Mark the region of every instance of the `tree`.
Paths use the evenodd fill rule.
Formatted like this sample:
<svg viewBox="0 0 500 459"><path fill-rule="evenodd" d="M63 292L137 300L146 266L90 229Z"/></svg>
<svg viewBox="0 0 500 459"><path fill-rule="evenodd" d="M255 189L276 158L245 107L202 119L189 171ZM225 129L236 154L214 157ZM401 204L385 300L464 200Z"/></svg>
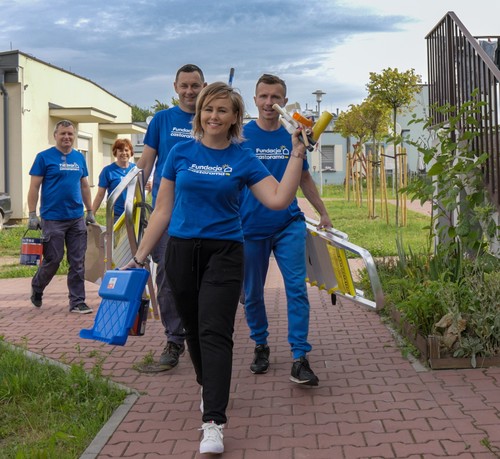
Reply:
<svg viewBox="0 0 500 459"><path fill-rule="evenodd" d="M168 109L169 107L170 106L166 103L162 102L157 99L155 100L155 104L151 107L154 113L156 113L162 110ZM172 100L174 100L173 97Z"/></svg>
<svg viewBox="0 0 500 459"><path fill-rule="evenodd" d="M378 150L378 143L388 133L390 122L390 109L379 101L374 99L366 99L361 105L361 115L367 128L371 133L373 149L373 153L372 160L374 173L373 173L371 202L367 204L372 207L368 215L375 217L375 195L376 183L378 175L378 167L379 163Z"/></svg>
<svg viewBox="0 0 500 459"><path fill-rule="evenodd" d="M334 128L334 132L340 133L343 137L355 137L361 145L370 133L366 125L363 114L362 104L358 105L352 104L347 112L341 112L336 120Z"/></svg>
<svg viewBox="0 0 500 459"><path fill-rule="evenodd" d="M147 118L162 110L170 108L169 103L162 102L156 98L155 104L148 108L142 108L136 105L132 105L132 122L145 122ZM176 106L179 104L178 99L172 97L171 102L171 106Z"/></svg>
<svg viewBox="0 0 500 459"><path fill-rule="evenodd" d="M370 133L366 125L363 114L363 109L362 104L360 105L351 104L349 110L346 112L341 112L336 121L333 131L339 133L344 137L355 137L358 142L354 145L353 162L359 161L363 164L361 152L363 143ZM358 176L356 181L358 193L357 201L360 206L361 191L361 187L359 184L362 178ZM348 183L349 177L346 177L346 190L349 191Z"/></svg>
<svg viewBox="0 0 500 459"><path fill-rule="evenodd" d="M154 114L150 109L144 108L140 108L140 107L136 105L132 105L132 122L145 122L148 116L152 116Z"/></svg>
<svg viewBox="0 0 500 459"><path fill-rule="evenodd" d="M398 176L397 145L401 142L400 135L397 134L397 112L408 106L414 101L416 93L420 91L421 76L416 74L413 68L402 73L396 69L388 68L383 70L381 74L370 72L370 81L367 85L367 89L369 93L369 97L380 102L388 107L392 109L393 119L393 124L394 162L395 166L394 171L394 180L396 196L396 227L399 227L399 203Z"/></svg>

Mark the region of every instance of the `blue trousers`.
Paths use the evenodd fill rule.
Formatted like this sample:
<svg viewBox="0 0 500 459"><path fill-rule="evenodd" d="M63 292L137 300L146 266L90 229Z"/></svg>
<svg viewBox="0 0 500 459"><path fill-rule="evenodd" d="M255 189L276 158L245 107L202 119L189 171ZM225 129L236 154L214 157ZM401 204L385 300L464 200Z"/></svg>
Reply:
<svg viewBox="0 0 500 459"><path fill-rule="evenodd" d="M161 320L167 337L167 341L180 345L184 345L185 336L184 329L181 320L177 311L172 293L165 270L165 258L169 237L166 231L153 249L152 254L153 261L157 264L156 274L157 296L157 300L159 307Z"/></svg>
<svg viewBox="0 0 500 459"><path fill-rule="evenodd" d="M87 228L83 217L77 219L61 221L43 220L41 222L44 240L43 245L43 261L34 276L31 284L34 291L41 293L50 282L56 273L64 256L64 250L66 245L66 254L69 266L67 279L67 283L69 294L69 309L85 301L85 269L84 264L87 245Z"/></svg>
<svg viewBox="0 0 500 459"><path fill-rule="evenodd" d="M250 329L250 336L257 345L267 343L268 331L268 321L264 299L264 287L269 266L269 256L273 253L283 277L286 291L288 320L288 339L294 359L298 359L312 349L307 340L308 336L310 307L307 294L306 275L306 227L303 219L297 218L281 231L269 238L258 240L245 240L244 247L244 274L245 308L247 322Z"/></svg>

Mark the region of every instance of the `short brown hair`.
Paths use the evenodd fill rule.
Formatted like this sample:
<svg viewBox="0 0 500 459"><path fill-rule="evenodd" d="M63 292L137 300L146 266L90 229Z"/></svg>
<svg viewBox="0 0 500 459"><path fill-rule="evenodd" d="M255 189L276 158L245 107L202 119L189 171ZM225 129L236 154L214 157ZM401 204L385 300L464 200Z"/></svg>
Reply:
<svg viewBox="0 0 500 459"><path fill-rule="evenodd" d="M263 74L258 80L256 84L256 91L259 84L263 83L269 85L278 84L282 86L284 90L284 95L286 98L287 88L285 81L280 78L277 76L270 74Z"/></svg>
<svg viewBox="0 0 500 459"><path fill-rule="evenodd" d="M175 80L177 82L180 73L184 72L185 73L189 73L198 72L201 78L201 81L204 82L204 75L201 69L197 66L193 64L185 64L177 70Z"/></svg>
<svg viewBox="0 0 500 459"><path fill-rule="evenodd" d="M132 154L131 158L133 158L134 154L133 146L130 140L125 138L122 139L118 138L120 139L116 139L112 146L112 153L115 158L117 154L117 150L122 149L126 147L128 147Z"/></svg>
<svg viewBox="0 0 500 459"><path fill-rule="evenodd" d="M230 127L228 134L228 138L233 142L238 143L243 140L242 132L244 111L245 111L243 98L234 88L223 82L215 82L205 87L200 93L197 99L195 115L193 121L193 133L195 138L201 139L203 135L203 130L201 126L201 112L204 106L205 106L215 99L224 98L229 98L232 103L233 112L237 114L237 119L235 124Z"/></svg>

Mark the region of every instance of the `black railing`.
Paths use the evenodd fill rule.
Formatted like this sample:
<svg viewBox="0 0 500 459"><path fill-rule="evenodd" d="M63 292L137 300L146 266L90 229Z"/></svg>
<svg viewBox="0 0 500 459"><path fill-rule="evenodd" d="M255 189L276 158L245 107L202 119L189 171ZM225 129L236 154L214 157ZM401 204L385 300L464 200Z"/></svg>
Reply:
<svg viewBox="0 0 500 459"><path fill-rule="evenodd" d="M481 106L480 122L473 128L480 134L472 140L472 150L481 153L488 153L488 159L483 168L484 181L494 205L500 212L500 138L499 131L500 71L477 40L472 36L453 12L448 12L426 37L427 43L430 112L436 124L446 122L447 114L432 108L449 104L459 109L464 103L473 100L472 92L477 89L475 99L483 102ZM471 125L463 119L462 128L466 129Z"/></svg>

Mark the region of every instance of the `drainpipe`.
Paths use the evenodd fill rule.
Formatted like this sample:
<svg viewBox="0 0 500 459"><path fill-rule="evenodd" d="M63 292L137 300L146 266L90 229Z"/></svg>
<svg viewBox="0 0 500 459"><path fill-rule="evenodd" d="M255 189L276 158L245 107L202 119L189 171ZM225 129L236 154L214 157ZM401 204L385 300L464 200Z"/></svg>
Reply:
<svg viewBox="0 0 500 459"><path fill-rule="evenodd" d="M4 84L4 71L0 69L0 90L3 95L3 116L4 150L4 191L9 194L8 168L9 170L9 133L8 112L9 98L7 90Z"/></svg>

